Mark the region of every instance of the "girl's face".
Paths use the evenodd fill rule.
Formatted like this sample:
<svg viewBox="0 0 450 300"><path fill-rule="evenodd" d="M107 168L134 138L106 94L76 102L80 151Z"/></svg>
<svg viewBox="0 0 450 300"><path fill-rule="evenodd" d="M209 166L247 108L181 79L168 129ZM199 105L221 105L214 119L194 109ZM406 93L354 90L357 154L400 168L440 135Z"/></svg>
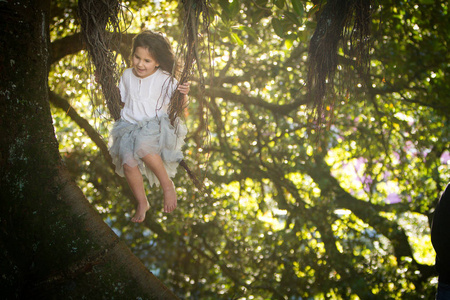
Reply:
<svg viewBox="0 0 450 300"><path fill-rule="evenodd" d="M132 63L135 75L141 78L144 78L149 76L156 72L157 68L159 67L159 63L155 60L149 52L147 48L141 47L136 47L135 52L132 58Z"/></svg>

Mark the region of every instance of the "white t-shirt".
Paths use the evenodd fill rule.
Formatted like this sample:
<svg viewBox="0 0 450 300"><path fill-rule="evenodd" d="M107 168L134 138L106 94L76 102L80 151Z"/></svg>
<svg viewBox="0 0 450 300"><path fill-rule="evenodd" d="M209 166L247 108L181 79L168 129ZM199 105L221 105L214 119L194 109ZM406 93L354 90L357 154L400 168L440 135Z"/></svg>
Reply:
<svg viewBox="0 0 450 300"><path fill-rule="evenodd" d="M147 120L156 116L161 116L168 113L167 111L171 96L177 86L178 82L168 73L159 69L151 75L145 78L141 78L134 75L132 68L127 68L120 79L119 88L121 96L121 101L126 103L121 111L121 115L122 119L134 124L143 120Z"/></svg>

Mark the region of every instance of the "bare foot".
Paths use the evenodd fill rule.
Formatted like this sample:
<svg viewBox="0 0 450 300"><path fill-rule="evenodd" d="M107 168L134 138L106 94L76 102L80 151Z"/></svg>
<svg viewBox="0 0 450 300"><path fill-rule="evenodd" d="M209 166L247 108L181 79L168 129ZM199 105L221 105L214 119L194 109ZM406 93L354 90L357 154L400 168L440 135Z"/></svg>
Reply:
<svg viewBox="0 0 450 300"><path fill-rule="evenodd" d="M172 181L170 187L165 188L164 191L164 212L167 213L171 213L177 206L177 197L174 185L173 186L173 182Z"/></svg>
<svg viewBox="0 0 450 300"><path fill-rule="evenodd" d="M147 200L144 204L139 203L137 206L135 216L130 220L135 223L140 223L144 221L145 220L146 212L149 210L150 206Z"/></svg>

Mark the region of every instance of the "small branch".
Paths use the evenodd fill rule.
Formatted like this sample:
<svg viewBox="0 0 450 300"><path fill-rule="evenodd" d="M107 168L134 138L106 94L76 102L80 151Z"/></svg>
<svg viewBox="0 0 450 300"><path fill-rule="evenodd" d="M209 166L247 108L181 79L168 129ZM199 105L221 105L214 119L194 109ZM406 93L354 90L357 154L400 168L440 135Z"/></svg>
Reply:
<svg viewBox="0 0 450 300"><path fill-rule="evenodd" d="M89 123L87 120L80 116L77 112L69 103L66 99L52 91L49 91L49 99L52 104L66 112L66 113L79 127L83 129L100 150L108 163L109 166L114 170L115 168L112 162L112 159L109 153L108 148L102 137L98 133Z"/></svg>

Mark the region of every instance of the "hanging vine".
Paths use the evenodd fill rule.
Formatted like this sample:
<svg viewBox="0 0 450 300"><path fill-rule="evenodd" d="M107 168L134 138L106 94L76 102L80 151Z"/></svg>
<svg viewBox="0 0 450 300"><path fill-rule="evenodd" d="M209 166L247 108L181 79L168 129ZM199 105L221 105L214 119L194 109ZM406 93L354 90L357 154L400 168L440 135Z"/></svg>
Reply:
<svg viewBox="0 0 450 300"><path fill-rule="evenodd" d="M310 41L309 52L309 66L307 83L309 95L311 96L318 127L323 123L326 117L326 106L329 106L328 115L332 115L334 104L334 96L330 95L332 100L326 100L327 89L333 91L335 73L338 63L338 47L341 41L344 50L344 54L354 60L355 65L355 69L367 73L369 69L369 46L370 26L372 10L372 5L370 0L329 0L323 8L318 20L316 29Z"/></svg>
<svg viewBox="0 0 450 300"><path fill-rule="evenodd" d="M99 83L105 98L106 103L112 117L117 121L120 117L120 94L117 88L120 77L118 70L118 66L116 62L117 54L112 51L112 49L119 49L121 28L120 27L120 18L121 6L118 0L105 0L101 1L85 0L79 0L78 5L78 11L81 22L81 29L84 42L95 68L96 79Z"/></svg>
<svg viewBox="0 0 450 300"><path fill-rule="evenodd" d="M184 59L184 66L179 79L180 83L189 82L195 65L197 66L199 82L199 87L200 91L198 99L199 103L199 115L198 113L200 127L207 131L205 114L207 110L205 100L205 81L202 67L200 63L199 42L199 38L200 34L199 29L201 23L203 27L203 31L208 35L207 40L209 42L209 28L210 24L209 11L209 5L207 1L203 0L183 0L184 24L183 32L180 41L179 53ZM169 105L168 112L170 120L173 126L177 119L183 117L184 111L188 104L184 100L184 95L176 90L173 95ZM180 163L187 171L197 188L201 189L201 184L187 166L183 159ZM200 22L202 16L203 22Z"/></svg>

